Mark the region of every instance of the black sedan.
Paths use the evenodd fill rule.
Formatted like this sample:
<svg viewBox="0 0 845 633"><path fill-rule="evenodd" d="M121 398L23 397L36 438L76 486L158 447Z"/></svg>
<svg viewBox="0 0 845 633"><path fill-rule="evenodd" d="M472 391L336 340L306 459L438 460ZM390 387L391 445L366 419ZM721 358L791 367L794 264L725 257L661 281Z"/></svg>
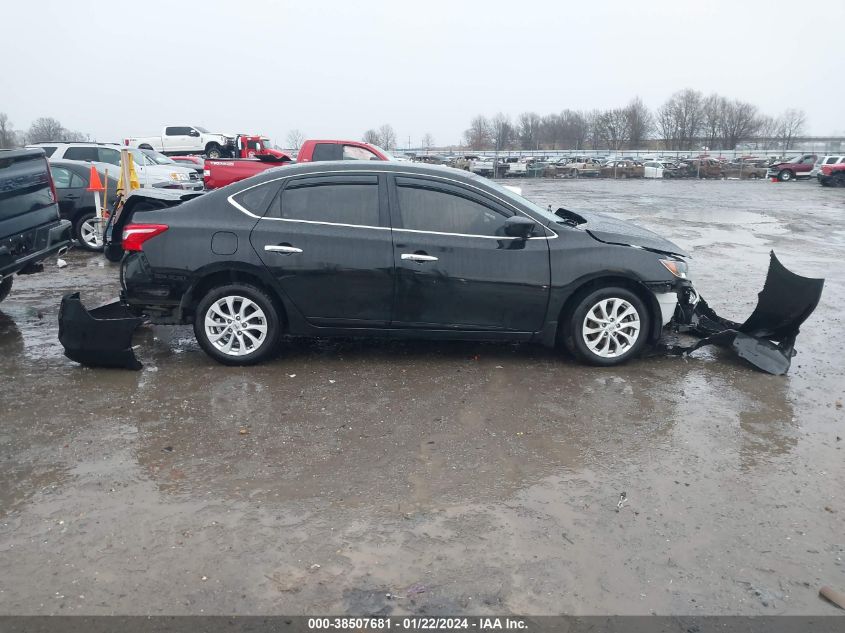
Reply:
<svg viewBox="0 0 845 633"><path fill-rule="evenodd" d="M95 195L102 195L88 190L91 164L79 161L56 160L49 163L57 195L61 217L71 221L73 228L73 236L82 248L93 251L103 251L103 232L96 217ZM118 181L111 178L105 183L105 177L101 174L100 179L107 187L110 199L114 198Z"/></svg>
<svg viewBox="0 0 845 633"><path fill-rule="evenodd" d="M272 355L281 336L376 336L448 339L533 341L549 346L563 344L582 361L598 365L617 365L638 354L647 343L657 340L674 313L678 300L693 293L680 247L645 229L605 216L559 209L554 213L489 180L450 168L383 162L322 162L277 168L167 209L136 213L123 232L124 257L121 272L124 305L157 323L192 323L199 343L210 356L225 364L248 365Z"/></svg>

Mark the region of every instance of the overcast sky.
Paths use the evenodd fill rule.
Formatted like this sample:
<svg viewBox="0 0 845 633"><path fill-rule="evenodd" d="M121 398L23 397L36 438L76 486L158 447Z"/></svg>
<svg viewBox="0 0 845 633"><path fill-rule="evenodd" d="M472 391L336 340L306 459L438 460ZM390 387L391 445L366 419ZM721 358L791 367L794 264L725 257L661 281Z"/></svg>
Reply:
<svg viewBox="0 0 845 633"><path fill-rule="evenodd" d="M472 116L501 112L514 116L529 110L544 114L563 110L617 107L638 94L650 108L659 106L672 92L687 87L750 101L774 116L790 106L806 110L810 134L845 134L842 35L845 22L845 2L679 0L638 2L609 0L358 1L144 0L117 2L4 0L0 66L0 108L20 130L37 117L53 116L65 126L104 141L157 133L163 125L192 124L226 132L248 131L266 134L281 146L289 129L298 128L308 137L360 138L366 128L392 123L403 146L430 131L437 144L458 143Z"/></svg>

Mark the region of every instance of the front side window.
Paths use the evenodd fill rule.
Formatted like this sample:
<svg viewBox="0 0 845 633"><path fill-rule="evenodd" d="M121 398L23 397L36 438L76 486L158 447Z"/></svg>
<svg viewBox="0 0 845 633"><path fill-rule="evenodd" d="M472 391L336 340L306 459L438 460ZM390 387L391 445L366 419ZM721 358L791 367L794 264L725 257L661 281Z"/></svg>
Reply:
<svg viewBox="0 0 845 633"><path fill-rule="evenodd" d="M120 151L110 148L98 148L98 161L103 162L118 166L120 165Z"/></svg>
<svg viewBox="0 0 845 633"><path fill-rule="evenodd" d="M190 127L181 127L176 126L172 127L167 127L165 130L165 136L181 136L188 135L191 129Z"/></svg>
<svg viewBox="0 0 845 633"><path fill-rule="evenodd" d="M432 189L398 185L399 207L402 226L407 229L431 232L489 236L504 236L505 215L485 205L459 195Z"/></svg>
<svg viewBox="0 0 845 633"><path fill-rule="evenodd" d="M803 162L805 164L814 164L816 157L814 156L810 156L806 158L805 158Z"/></svg>
<svg viewBox="0 0 845 633"><path fill-rule="evenodd" d="M294 183L287 186L275 202L270 214L275 217L286 219L367 226L379 226L379 196L376 176L362 182L350 183L326 183L322 184Z"/></svg>
<svg viewBox="0 0 845 633"><path fill-rule="evenodd" d="M838 158L836 157L830 157L826 160L825 164L835 164L838 162Z"/></svg>

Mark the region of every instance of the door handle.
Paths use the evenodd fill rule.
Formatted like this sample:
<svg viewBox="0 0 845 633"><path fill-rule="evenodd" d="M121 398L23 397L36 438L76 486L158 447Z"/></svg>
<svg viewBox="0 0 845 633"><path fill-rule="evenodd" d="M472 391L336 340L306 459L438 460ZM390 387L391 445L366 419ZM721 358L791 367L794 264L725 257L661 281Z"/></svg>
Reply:
<svg viewBox="0 0 845 633"><path fill-rule="evenodd" d="M294 254L303 253L302 249L295 247L287 245L265 245L264 250L270 252L276 252L286 254Z"/></svg>
<svg viewBox="0 0 845 633"><path fill-rule="evenodd" d="M400 255L402 260L407 260L414 261L419 263L428 262L438 261L437 257L424 254L410 253L404 253Z"/></svg>

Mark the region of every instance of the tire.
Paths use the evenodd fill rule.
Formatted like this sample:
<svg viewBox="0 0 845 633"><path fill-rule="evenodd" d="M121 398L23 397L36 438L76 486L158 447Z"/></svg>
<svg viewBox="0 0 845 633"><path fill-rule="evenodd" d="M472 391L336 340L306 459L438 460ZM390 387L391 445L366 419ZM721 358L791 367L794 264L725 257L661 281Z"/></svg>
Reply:
<svg viewBox="0 0 845 633"><path fill-rule="evenodd" d="M207 145L205 154L207 158L212 159L218 159L222 157L222 149L220 145L216 143L212 142Z"/></svg>
<svg viewBox="0 0 845 633"><path fill-rule="evenodd" d="M845 174L838 174L831 178L829 182L830 186L835 187L845 187Z"/></svg>
<svg viewBox="0 0 845 633"><path fill-rule="evenodd" d="M609 286L590 292L582 297L573 310L566 325L565 344L580 362L598 366L613 366L621 364L640 353L647 341L650 325L650 316L644 302L631 291L621 287ZM621 314L623 321L615 321Z"/></svg>
<svg viewBox="0 0 845 633"><path fill-rule="evenodd" d="M266 292L252 285L237 283L213 288L202 298L197 307L194 322L194 331L198 342L205 352L215 360L225 365L242 366L255 364L267 358L276 351L282 328L279 313L274 302ZM241 322L248 323L247 327L238 326ZM235 317L227 320L227 314ZM250 310L245 315L243 310Z"/></svg>
<svg viewBox="0 0 845 633"><path fill-rule="evenodd" d="M80 246L85 250L96 252L102 252L104 247L103 242L102 230L98 238L96 234L96 214L92 211L79 216L74 223L74 235Z"/></svg>
<svg viewBox="0 0 845 633"><path fill-rule="evenodd" d="M8 276L0 281L0 303L9 295L13 284L13 276Z"/></svg>
<svg viewBox="0 0 845 633"><path fill-rule="evenodd" d="M780 182L787 182L794 179L794 173L790 170L786 169L779 172L777 178Z"/></svg>
<svg viewBox="0 0 845 633"><path fill-rule="evenodd" d="M750 175L749 173L748 179L755 180L759 179L759 175L756 173L751 173Z"/></svg>

